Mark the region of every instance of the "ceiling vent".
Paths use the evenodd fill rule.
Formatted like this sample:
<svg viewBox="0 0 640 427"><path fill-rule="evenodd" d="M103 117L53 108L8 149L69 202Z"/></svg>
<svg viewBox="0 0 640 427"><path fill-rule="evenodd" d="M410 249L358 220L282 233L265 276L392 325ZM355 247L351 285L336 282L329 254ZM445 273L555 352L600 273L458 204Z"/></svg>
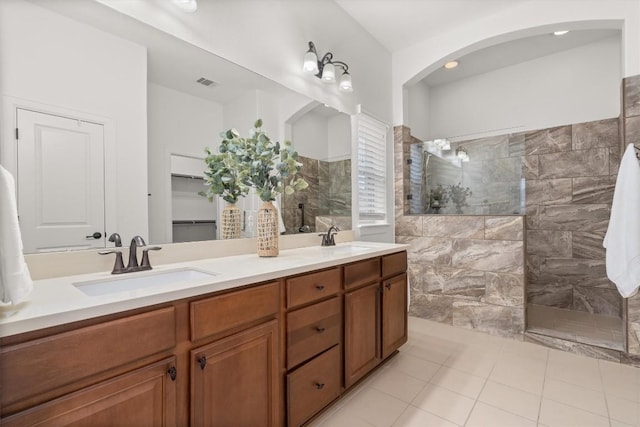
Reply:
<svg viewBox="0 0 640 427"><path fill-rule="evenodd" d="M215 81L202 77L197 80L197 83L201 84L205 86L210 87L217 86L217 84Z"/></svg>

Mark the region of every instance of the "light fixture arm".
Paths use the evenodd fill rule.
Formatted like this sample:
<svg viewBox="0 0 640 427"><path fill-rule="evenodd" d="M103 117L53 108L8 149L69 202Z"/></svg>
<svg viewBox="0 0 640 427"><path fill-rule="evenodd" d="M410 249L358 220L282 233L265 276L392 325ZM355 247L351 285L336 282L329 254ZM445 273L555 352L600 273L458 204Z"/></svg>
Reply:
<svg viewBox="0 0 640 427"><path fill-rule="evenodd" d="M313 42L309 41L308 44L309 48L305 55L303 67L303 71L310 75L314 75L325 82L330 83L336 81L335 70L336 65L343 70L339 80L338 89L344 93L350 93L353 91L352 80L348 71L349 67L345 62L334 60L334 56L332 52L326 52L319 60L316 48Z"/></svg>
<svg viewBox="0 0 640 427"><path fill-rule="evenodd" d="M344 71L344 72L348 72L348 65L341 61L333 61L333 52L328 52L320 59L318 59L318 73L314 75L321 79L323 69L326 64L330 63L334 65L340 66ZM308 42L309 47L309 51L314 53L318 57L317 51L315 45L312 41Z"/></svg>

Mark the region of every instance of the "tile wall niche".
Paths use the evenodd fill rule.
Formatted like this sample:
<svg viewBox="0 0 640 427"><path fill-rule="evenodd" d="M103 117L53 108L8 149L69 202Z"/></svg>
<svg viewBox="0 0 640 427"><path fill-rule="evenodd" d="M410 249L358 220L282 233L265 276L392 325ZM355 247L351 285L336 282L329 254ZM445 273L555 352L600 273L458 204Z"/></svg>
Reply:
<svg viewBox="0 0 640 427"><path fill-rule="evenodd" d="M524 218L519 215L494 216L442 215L408 215L413 201L404 197L411 187L410 169L403 167L410 156L411 147L417 140L411 136L410 129L404 126L394 128L395 164L395 182L396 242L410 244L408 252L411 293L410 315L494 334L522 339L524 328Z"/></svg>

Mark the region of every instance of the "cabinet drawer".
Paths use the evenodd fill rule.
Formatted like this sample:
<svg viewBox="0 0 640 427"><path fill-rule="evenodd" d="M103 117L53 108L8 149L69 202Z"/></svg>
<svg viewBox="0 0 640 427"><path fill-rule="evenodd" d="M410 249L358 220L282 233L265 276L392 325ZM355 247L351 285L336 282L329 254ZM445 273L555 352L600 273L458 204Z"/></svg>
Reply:
<svg viewBox="0 0 640 427"><path fill-rule="evenodd" d="M329 300L311 306L297 310L287 314L287 368L289 369L325 350L339 343L342 323L340 298L336 297Z"/></svg>
<svg viewBox="0 0 640 427"><path fill-rule="evenodd" d="M370 259L349 264L344 267L345 275L345 289L353 288L362 285L374 282L378 280L380 273L380 258L373 258Z"/></svg>
<svg viewBox="0 0 640 427"><path fill-rule="evenodd" d="M273 282L268 284L238 291L193 302L190 304L191 320L191 340L193 341L239 327L275 315L279 310L279 282Z"/></svg>
<svg viewBox="0 0 640 427"><path fill-rule="evenodd" d="M287 376L288 396L288 414L289 426L299 426L337 397L340 392L340 380L341 376L340 359L340 346L335 346Z"/></svg>
<svg viewBox="0 0 640 427"><path fill-rule="evenodd" d="M400 252L393 254L384 256L382 259L382 276L385 277L390 277L390 276L406 272L407 268L407 252Z"/></svg>
<svg viewBox="0 0 640 427"><path fill-rule="evenodd" d="M335 294L340 290L341 284L340 268L335 268L288 279L286 282L287 294L287 307L290 308L314 301Z"/></svg>
<svg viewBox="0 0 640 427"><path fill-rule="evenodd" d="M176 345L175 307L168 307L70 331L0 349L0 377L2 381L1 406L6 406L65 386L69 386L82 380L172 348ZM32 402L40 402L36 397Z"/></svg>

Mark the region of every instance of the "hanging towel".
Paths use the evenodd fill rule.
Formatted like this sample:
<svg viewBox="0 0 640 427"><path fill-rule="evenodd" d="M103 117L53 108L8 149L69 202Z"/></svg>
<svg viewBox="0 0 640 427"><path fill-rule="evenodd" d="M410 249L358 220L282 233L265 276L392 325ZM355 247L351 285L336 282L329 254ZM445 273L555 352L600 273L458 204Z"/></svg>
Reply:
<svg viewBox="0 0 640 427"><path fill-rule="evenodd" d="M273 203L276 208L278 212L278 222L279 234L283 234L286 232L286 228L284 224L282 213L282 210L281 210L277 199Z"/></svg>
<svg viewBox="0 0 640 427"><path fill-rule="evenodd" d="M23 248L18 220L14 178L5 168L0 165L0 300L5 303L11 303L16 304L26 298L33 288L33 284L23 254Z"/></svg>
<svg viewBox="0 0 640 427"><path fill-rule="evenodd" d="M611 281L615 283L621 295L626 298L636 295L640 286L640 165L635 155L634 147L631 143L626 149L621 162L616 182L609 224L604 240L603 245L606 249L606 267L607 275Z"/></svg>

